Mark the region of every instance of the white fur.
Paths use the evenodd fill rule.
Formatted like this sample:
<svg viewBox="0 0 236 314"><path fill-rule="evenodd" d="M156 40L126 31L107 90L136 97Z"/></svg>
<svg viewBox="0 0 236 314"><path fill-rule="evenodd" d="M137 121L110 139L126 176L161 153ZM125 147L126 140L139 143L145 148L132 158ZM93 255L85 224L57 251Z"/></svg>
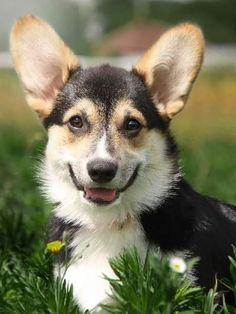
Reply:
<svg viewBox="0 0 236 314"><path fill-rule="evenodd" d="M83 172L81 166L85 164L84 157L80 155L76 164L71 152L66 149L58 148L53 142L53 138L49 141L46 152L46 158L43 164L42 174L44 192L50 200L61 204L54 211L56 216L68 222L79 223L82 227L75 236L71 245L74 249L72 260L65 274L66 281L73 286L75 299L82 307L91 309L106 299L109 288L108 284L103 278L103 274L110 277L114 276L109 265L108 259L119 255L123 249L135 246L142 255L146 251L147 245L144 238L144 234L138 222L137 216L141 211L158 206L167 196L170 189L179 178L173 175L173 162L166 155L166 141L158 132L150 132L144 147L136 152L130 153L121 157L118 173L115 179L116 184L120 184L129 177L133 170L134 164L141 163L137 178L127 190L121 193L118 200L108 206L99 206L84 201L83 192L77 190L68 173L67 163L71 162L76 170ZM124 224L124 228L120 230L117 226ZM102 143L100 147L104 147L104 138ZM126 224L128 216L130 221Z"/></svg>
<svg viewBox="0 0 236 314"><path fill-rule="evenodd" d="M111 155L108 153L107 148L107 142L106 144L107 138L105 131L104 133L99 141L97 145L96 150L93 157L96 158L107 159L111 159Z"/></svg>
<svg viewBox="0 0 236 314"><path fill-rule="evenodd" d="M140 254L144 256L147 246L145 242L142 230L136 221L130 221L129 224L125 225L121 231L118 227L104 230L96 230L82 229L78 231L71 245L74 248L72 257L72 261L69 265L65 274L65 278L69 285L73 284L74 297L83 309L93 309L107 298L107 293L110 293L109 282L104 278L104 274L114 279L114 274L109 264L109 259L120 254L124 248L131 248L135 245L138 249Z"/></svg>
<svg viewBox="0 0 236 314"><path fill-rule="evenodd" d="M143 204L150 208L157 206L165 199L169 192L170 188L178 179L178 175L173 177L173 169L172 160L167 159L165 154L166 146L165 142L162 137L155 133L155 137L150 135L147 143L143 150L136 152L136 156L127 156L123 161L119 168L125 167L126 176L132 169L127 160L133 163L136 161L142 162L138 176L134 182L125 192L121 193L118 201L108 206L97 206L91 203L84 202L83 193L77 190L68 174L68 170L67 163L73 161L73 157L69 157L69 153L60 153L59 158L60 160L56 162L54 158L56 148L49 142L46 153L46 158L43 164L42 174L43 190L48 199L54 203L60 203L60 206L56 208L56 212L57 216L67 221L71 221L94 228L104 228L112 224L113 221L122 220L129 214L133 216L143 210ZM118 175L122 178L125 174L121 171ZM82 164L79 158L78 163ZM64 156L65 160L61 160Z"/></svg>

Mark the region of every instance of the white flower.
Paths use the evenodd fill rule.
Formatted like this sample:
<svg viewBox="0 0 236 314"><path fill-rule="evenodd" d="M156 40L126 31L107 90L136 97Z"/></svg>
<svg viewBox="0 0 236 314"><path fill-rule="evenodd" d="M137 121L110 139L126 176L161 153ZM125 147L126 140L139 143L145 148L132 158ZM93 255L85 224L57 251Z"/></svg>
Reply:
<svg viewBox="0 0 236 314"><path fill-rule="evenodd" d="M187 267L187 266L185 262L182 258L176 257L172 257L171 259L170 257L170 261L169 264L171 269L176 272L180 273L184 273L186 271Z"/></svg>

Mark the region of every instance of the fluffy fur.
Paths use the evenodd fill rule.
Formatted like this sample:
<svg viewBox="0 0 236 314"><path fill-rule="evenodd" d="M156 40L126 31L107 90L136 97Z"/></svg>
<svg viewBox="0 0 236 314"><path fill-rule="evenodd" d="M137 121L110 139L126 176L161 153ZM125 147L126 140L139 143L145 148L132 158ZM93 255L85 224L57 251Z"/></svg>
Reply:
<svg viewBox="0 0 236 314"><path fill-rule="evenodd" d="M28 102L39 114L45 127L48 131L48 142L40 173L43 194L55 205L49 225L49 241L62 240L67 242L67 256L62 252L60 261L55 267L55 275L64 275L68 283L73 285L74 297L83 309L92 309L97 312L99 303L108 301L109 286L103 275L114 276L108 262L109 258L119 255L123 250L135 246L142 257L149 247L160 247L162 253L169 255L179 252L201 258L195 269L196 282L208 288L213 287L216 276L220 278L228 274L228 263L227 256L231 254L231 244L236 244L236 210L234 206L203 196L194 191L181 175L178 165L176 145L169 131L169 123L173 116L183 109L190 90L200 68L203 57L204 42L200 28L190 24L182 24L167 32L139 61L130 72L107 65L91 68L83 69L72 53L50 27L43 21L35 17L28 16L22 18L14 25L11 36L11 47L14 63L25 88ZM88 165L97 165L95 171L101 175L95 177L91 175ZM116 197L108 202L104 191ZM93 195L94 189L101 199L87 197ZM114 171L111 177L111 164Z"/></svg>

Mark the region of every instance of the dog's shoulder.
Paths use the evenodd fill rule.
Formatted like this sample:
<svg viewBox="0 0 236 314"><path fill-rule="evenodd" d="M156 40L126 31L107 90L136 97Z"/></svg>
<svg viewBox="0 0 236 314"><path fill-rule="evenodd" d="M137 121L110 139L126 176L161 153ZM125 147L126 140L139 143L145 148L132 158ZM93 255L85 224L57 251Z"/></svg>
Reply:
<svg viewBox="0 0 236 314"><path fill-rule="evenodd" d="M220 278L227 276L229 263L228 256L232 254L232 244L236 244L236 207L210 197L207 197L193 190L191 186L184 180L181 180L173 192L162 204L159 208L144 211L140 218L145 233L149 241L159 246L164 253L179 251L187 251L193 256L198 256L200 259L195 272L200 284L211 288L214 284L215 273Z"/></svg>

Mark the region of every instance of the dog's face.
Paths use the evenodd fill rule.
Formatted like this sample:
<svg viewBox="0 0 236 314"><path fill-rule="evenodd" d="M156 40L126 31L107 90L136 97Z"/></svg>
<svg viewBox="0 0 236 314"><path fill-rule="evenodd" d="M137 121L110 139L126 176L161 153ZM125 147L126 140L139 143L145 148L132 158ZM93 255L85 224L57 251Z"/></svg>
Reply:
<svg viewBox="0 0 236 314"><path fill-rule="evenodd" d="M179 26L168 32L140 60L131 72L106 65L98 67L83 69L76 58L51 28L46 23L35 17L28 16L19 20L13 28L11 40L11 50L16 67L25 87L29 104L36 110L48 131L48 142L45 159L43 163L43 177L45 189L53 201L60 203L59 214L69 220L76 220L81 223L95 224L99 221L111 223L117 220L122 220L140 211L144 203L147 207L157 204L174 184L177 169L174 145L168 131L169 120L183 108L189 91L201 65L203 49L202 35L198 28L188 24Z"/></svg>
<svg viewBox="0 0 236 314"><path fill-rule="evenodd" d="M64 177L80 191L82 199L87 203L99 205L109 205L114 202L118 203L128 189L135 181L140 171L144 173L149 166L158 170L157 160L161 158L166 154L163 139L163 133L165 129L165 124L159 116L141 79L136 75L127 71L104 65L99 67L83 70L79 68L72 74L58 98L57 103L54 109L45 121L49 131L49 142L46 155L57 170L61 169L64 173ZM156 156L153 161L151 154Z"/></svg>

